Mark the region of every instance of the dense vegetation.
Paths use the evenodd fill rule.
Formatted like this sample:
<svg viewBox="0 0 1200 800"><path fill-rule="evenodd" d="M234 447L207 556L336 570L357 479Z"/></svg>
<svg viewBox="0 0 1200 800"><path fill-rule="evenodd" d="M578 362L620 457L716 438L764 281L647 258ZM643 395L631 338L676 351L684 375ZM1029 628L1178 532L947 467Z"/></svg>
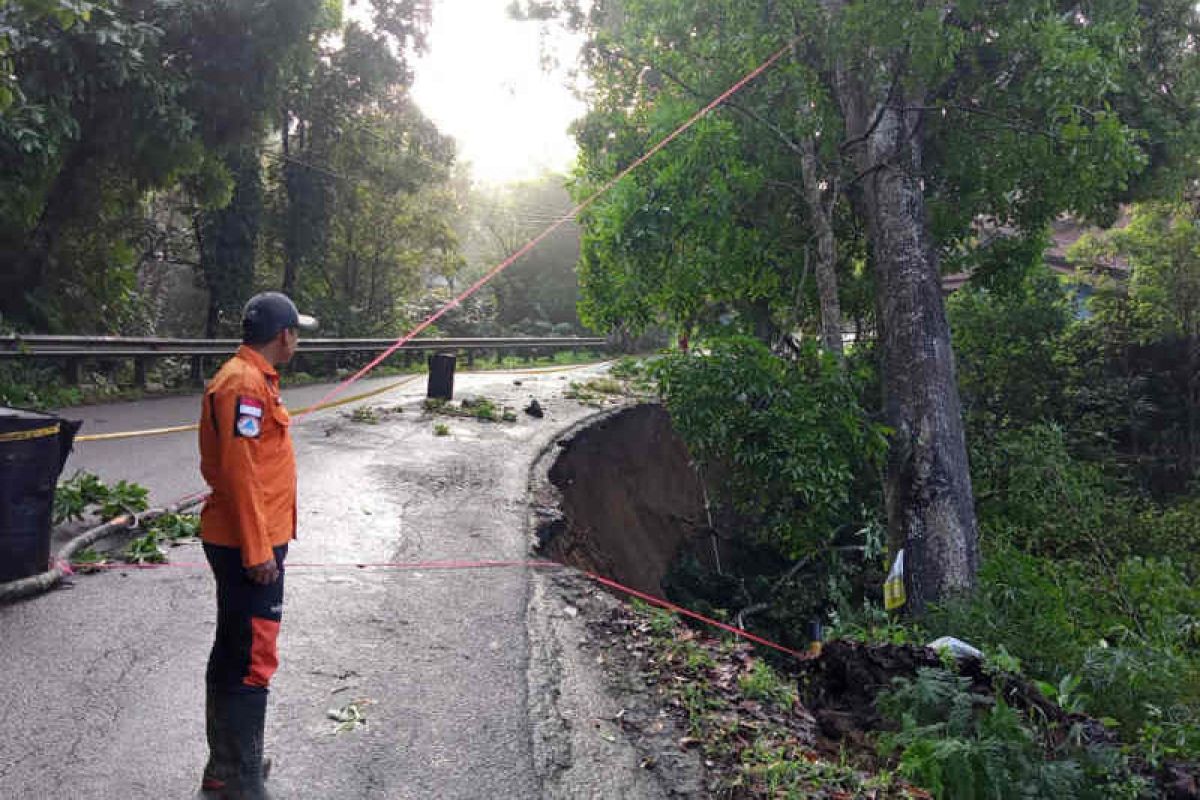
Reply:
<svg viewBox="0 0 1200 800"><path fill-rule="evenodd" d="M626 339L658 326L697 345L653 366L665 401L712 492L713 523L730 549L722 569L682 562L669 581L675 598L799 646L816 620L845 635L919 642L947 633L983 648L990 662L1033 674L1057 703L1101 718L1146 763L1200 757L1200 243L1197 9L1185 0L918 4L889 0L539 0L516 5L525 16L585 32L590 111L575 129L582 152L571 189L584 198L773 52L783 54L773 68L606 195L581 219L582 241L566 235L439 321L444 333L567 333L583 323ZM497 193L470 188L449 143L410 101L411 59L425 44L429 7L418 0L371 0L359 18L319 0L14 0L0 8L0 326L30 331L157 333L176 323L179 273L202 290L181 302L205 309L182 334L230 334L244 299L258 287L284 288L322 317L327 335L389 335L428 313L571 206L553 179ZM1077 780L1070 766L1040 764L1011 708L956 714L964 696L954 675L927 673L893 695L899 732L891 742L916 779L946 791L989 780L963 753L995 739L1003 768L1044 797ZM1043 265L1052 223L1066 213L1103 231L1074 244L1070 287ZM903 546L910 616L884 613L880 584ZM3 374L0 397L35 397L52 376ZM941 275L969 271L968 286L943 303Z"/></svg>
<svg viewBox="0 0 1200 800"><path fill-rule="evenodd" d="M283 289L320 316L327 336L400 335L437 287L460 283L506 256L570 205L558 181L552 178L488 197L455 162L455 144L439 132L411 100L412 59L425 48L431 7L417 0L383 0L345 5L339 0L225 0L221 2L102 0L13 0L0 6L0 262L0 326L30 332L215 335L235 333L242 304L257 288ZM522 289L532 281L518 272L479 301L493 310L475 328L575 324L572 236L542 255L554 262L522 266L562 276L537 287L542 295L530 306Z"/></svg>
<svg viewBox="0 0 1200 800"><path fill-rule="evenodd" d="M1104 719L1139 756L1153 762L1200 755L1200 702L1197 443L1200 418L1200 240L1196 239L1197 71L1194 8L1185 2L967 3L939 6L892 2L563 2L526 2L526 14L588 33L583 65L594 82L590 114L579 123L578 193L584 196L782 45L792 43L777 66L621 184L587 213L580 270L582 316L592 324L629 331L664 323L690 338L694 352L670 355L655 366L665 400L716 500L713 523L730 550L715 569L682 562L669 581L675 598L800 646L813 619L832 622L836 634L920 641L948 633L981 646L991 658L1043 680L1052 699ZM898 548L917 545L940 521L959 532L945 541L979 554L960 586L974 591L925 593L903 618L884 614L880 586ZM992 720L959 719L950 739L944 721L917 720L903 746L926 756L926 780L948 765L937 760L981 735L975 725L1011 725L998 708ZM1064 212L1102 229L1131 214L1107 233L1086 237L1069 253L1077 275L1069 288L1042 263L1053 223ZM975 515L963 517L921 516L942 493L967 500ZM972 277L943 312L937 277L962 269ZM1027 764L1031 796L1054 796L1052 775ZM967 456L957 457L948 420L961 420ZM930 367L953 347L957 375Z"/></svg>

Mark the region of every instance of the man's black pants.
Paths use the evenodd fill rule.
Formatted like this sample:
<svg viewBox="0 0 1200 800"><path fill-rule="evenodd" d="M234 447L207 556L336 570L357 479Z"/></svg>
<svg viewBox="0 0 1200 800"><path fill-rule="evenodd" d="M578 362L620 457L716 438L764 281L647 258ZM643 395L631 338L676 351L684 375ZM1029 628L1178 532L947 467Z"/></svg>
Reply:
<svg viewBox="0 0 1200 800"><path fill-rule="evenodd" d="M217 596L217 622L215 638L207 666L206 681L209 687L225 693L266 693L271 679L278 667L277 640L281 620L284 588L284 563L288 545L274 547L274 553L280 575L274 583L264 586L249 581L242 563L240 548L220 546L204 543L203 548L216 580Z"/></svg>

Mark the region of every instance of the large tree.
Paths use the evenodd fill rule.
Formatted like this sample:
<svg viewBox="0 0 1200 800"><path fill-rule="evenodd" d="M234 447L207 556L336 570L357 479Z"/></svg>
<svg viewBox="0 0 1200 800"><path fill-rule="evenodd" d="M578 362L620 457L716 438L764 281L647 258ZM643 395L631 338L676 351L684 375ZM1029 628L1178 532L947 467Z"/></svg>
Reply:
<svg viewBox="0 0 1200 800"><path fill-rule="evenodd" d="M592 114L579 126L584 181L597 186L684 118L700 97L713 97L780 47L791 44L788 58L616 189L588 219L583 290L603 313L643 322L691 303L739 302L766 254L785 263L802 261L779 234L748 250L746 240L793 226L792 242L829 241L820 209L836 189L853 223L842 230L865 230L874 292L886 421L893 432L885 482L891 546L906 551L908 594L913 608L973 587L978 557L977 533L954 365L940 285L941 266L994 271L1014 249L1043 241L1046 223L1062 211L1102 218L1130 191L1161 185L1162 165L1190 168L1195 138L1195 8L1185 2L965 2L935 5L918 2L826 0L597 0L586 10L569 1L531 4L530 12L561 13L591 34L584 62L593 80ZM773 203L757 218L744 212L765 187L800 185L801 204ZM703 147L724 127L722 147ZM723 267L704 275L706 261ZM695 246L680 248L696 230Z"/></svg>
<svg viewBox="0 0 1200 800"><path fill-rule="evenodd" d="M252 195L258 145L277 94L281 65L288 53L306 44L319 0L149 0L80 3L25 2L0 5L0 55L11 63L15 78L0 84L0 252L7 268L0 273L0 312L22 325L42 329L120 331L137 308L136 272L148 224L144 201L153 192L171 193L196 216L200 230L254 226L255 220L215 220L230 198ZM211 260L229 249L200 244L206 278L229 271ZM238 255L241 281L246 283L245 257Z"/></svg>

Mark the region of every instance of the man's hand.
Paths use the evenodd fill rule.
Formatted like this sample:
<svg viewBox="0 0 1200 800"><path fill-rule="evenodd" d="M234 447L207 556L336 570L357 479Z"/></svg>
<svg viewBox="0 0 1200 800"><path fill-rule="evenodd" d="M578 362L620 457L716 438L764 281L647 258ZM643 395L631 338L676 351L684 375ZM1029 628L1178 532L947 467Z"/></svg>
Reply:
<svg viewBox="0 0 1200 800"><path fill-rule="evenodd" d="M245 572L247 577L250 581L259 585L268 585L273 583L279 578L279 570L275 559L271 558L263 563L246 568Z"/></svg>

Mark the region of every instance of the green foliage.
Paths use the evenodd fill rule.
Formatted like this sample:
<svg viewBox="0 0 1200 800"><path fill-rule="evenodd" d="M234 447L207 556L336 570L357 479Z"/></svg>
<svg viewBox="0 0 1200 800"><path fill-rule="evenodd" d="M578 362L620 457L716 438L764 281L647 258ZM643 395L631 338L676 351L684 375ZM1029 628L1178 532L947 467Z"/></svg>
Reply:
<svg viewBox="0 0 1200 800"><path fill-rule="evenodd" d="M193 514L179 514L167 513L159 516L149 523L148 530L153 532L166 541L175 542L184 539L194 539L200 536L200 516Z"/></svg>
<svg viewBox="0 0 1200 800"><path fill-rule="evenodd" d="M130 540L122 554L124 560L133 564L156 563L163 563L167 561L167 554L161 543L160 538L152 531Z"/></svg>
<svg viewBox="0 0 1200 800"><path fill-rule="evenodd" d="M82 519L87 509L91 506L106 502L109 497L108 487L94 474L78 470L72 477L59 483L55 493L53 513L53 524L57 525Z"/></svg>
<svg viewBox="0 0 1200 800"><path fill-rule="evenodd" d="M148 506L148 488L121 479L114 485L108 488L106 495L99 503L98 515L103 519L111 519L124 514L135 514L145 510Z"/></svg>
<svg viewBox="0 0 1200 800"><path fill-rule="evenodd" d="M696 356L667 356L653 366L675 428L687 443L693 457L708 470L721 471L723 499L750 519L759 536L793 558L830 543L839 526L856 512L854 490L856 481L876 465L886 446L886 429L869 421L858 403L854 378L844 373L833 359L809 346L792 362L773 356L763 344L748 338L712 340L710 353Z"/></svg>
<svg viewBox="0 0 1200 800"><path fill-rule="evenodd" d="M1000 697L988 698L970 692L971 680L940 669L920 668L915 679L897 679L890 691L881 694L877 702L882 713L900 724L899 732L882 735L879 746L884 753L900 752L899 773L934 793L935 798L1047 798L1111 798L1112 785L1122 778L1109 759L1101 768L1100 755L1083 752L1046 752L1046 746L1034 726Z"/></svg>
<svg viewBox="0 0 1200 800"><path fill-rule="evenodd" d="M748 698L772 703L784 709L790 708L796 699L796 691L795 686L783 681L765 661L757 660L751 671L740 676L738 681L739 689Z"/></svg>
<svg viewBox="0 0 1200 800"><path fill-rule="evenodd" d="M465 398L457 407L448 401L437 398L428 398L423 401L423 410L429 413L446 415L456 417L474 418L488 422L515 422L517 418L512 408L505 406L498 406L492 399L485 397Z"/></svg>
<svg viewBox="0 0 1200 800"><path fill-rule="evenodd" d="M12 361L0 363L0 405L41 410L65 407L78 404L82 399L82 393L79 388L65 385L57 369L50 367L37 367Z"/></svg>
<svg viewBox="0 0 1200 800"><path fill-rule="evenodd" d="M575 267L579 257L580 230L573 220L559 227L497 276L484 291L495 297L495 332L525 335L577 335L581 328L577 311L578 289ZM564 187L565 177L548 175L538 180L509 185L501 189L475 189L468 196L463 251L467 265L458 277L464 282L471 281L517 252L528 242L569 213L574 205Z"/></svg>
<svg viewBox="0 0 1200 800"><path fill-rule="evenodd" d="M1034 270L1017 286L1004 290L990 290L968 287L957 292L947 301L947 312L953 333L958 380L970 432L975 435L987 435L999 428L1020 427L1054 417L1061 409L1064 378L1057 363L1058 343L1069 323L1068 296L1050 270Z"/></svg>
<svg viewBox="0 0 1200 800"><path fill-rule="evenodd" d="M1050 560L1001 545L991 548L980 574L980 588L974 599L936 609L924 625L930 636L949 633L992 652L1002 648L1021 662L1031 675L1041 676L1061 694L1063 686L1093 714L1116 719L1127 741L1135 741L1152 708L1159 708L1172 720L1194 719L1200 708L1200 664L1195 648L1200 593L1177 563L1164 559L1127 558L1110 566L1103 560ZM1184 741L1195 745L1195 739L1184 736Z"/></svg>
<svg viewBox="0 0 1200 800"><path fill-rule="evenodd" d="M53 512L53 525L82 520L88 509L92 509L99 518L106 521L124 514L144 511L147 507L148 490L142 486L122 480L111 486L106 485L94 474L78 470L71 478L61 482L56 489Z"/></svg>
<svg viewBox="0 0 1200 800"><path fill-rule="evenodd" d="M1063 430L1051 424L1038 424L1027 428L1000 432L990 439L976 438L972 445L972 470L980 529L986 542L1012 544L1028 552L1063 555L1094 555L1115 530L1112 526L1113 516L1122 510L1112 494L1115 486L1096 465L1071 456Z"/></svg>
<svg viewBox="0 0 1200 800"><path fill-rule="evenodd" d="M180 540L198 538L200 531L200 520L197 515L185 514L163 514L150 522L144 529L143 535L133 538L124 549L122 555L127 562L135 564L152 563L165 563L168 559L167 546L179 544Z"/></svg>
<svg viewBox="0 0 1200 800"><path fill-rule="evenodd" d="M450 429L448 425L444 423L435 423L433 430L435 436L441 437L450 435Z"/></svg>
<svg viewBox="0 0 1200 800"><path fill-rule="evenodd" d="M645 361L632 356L621 356L611 367L609 371L612 376L619 380L630 380L640 377L645 374L647 365Z"/></svg>
<svg viewBox="0 0 1200 800"><path fill-rule="evenodd" d="M1099 291L1091 302L1092 318L1077 326L1064 344L1063 361L1070 376L1072 408L1081 430L1091 432L1097 441L1080 443L1094 452L1109 446L1126 462L1143 490L1160 498L1183 493L1200 470L1200 338L1200 238L1190 206L1177 202L1159 202L1136 205L1128 226L1080 240L1071 251L1072 258L1098 275ZM1106 278L1125 262L1130 268L1127 285Z"/></svg>

